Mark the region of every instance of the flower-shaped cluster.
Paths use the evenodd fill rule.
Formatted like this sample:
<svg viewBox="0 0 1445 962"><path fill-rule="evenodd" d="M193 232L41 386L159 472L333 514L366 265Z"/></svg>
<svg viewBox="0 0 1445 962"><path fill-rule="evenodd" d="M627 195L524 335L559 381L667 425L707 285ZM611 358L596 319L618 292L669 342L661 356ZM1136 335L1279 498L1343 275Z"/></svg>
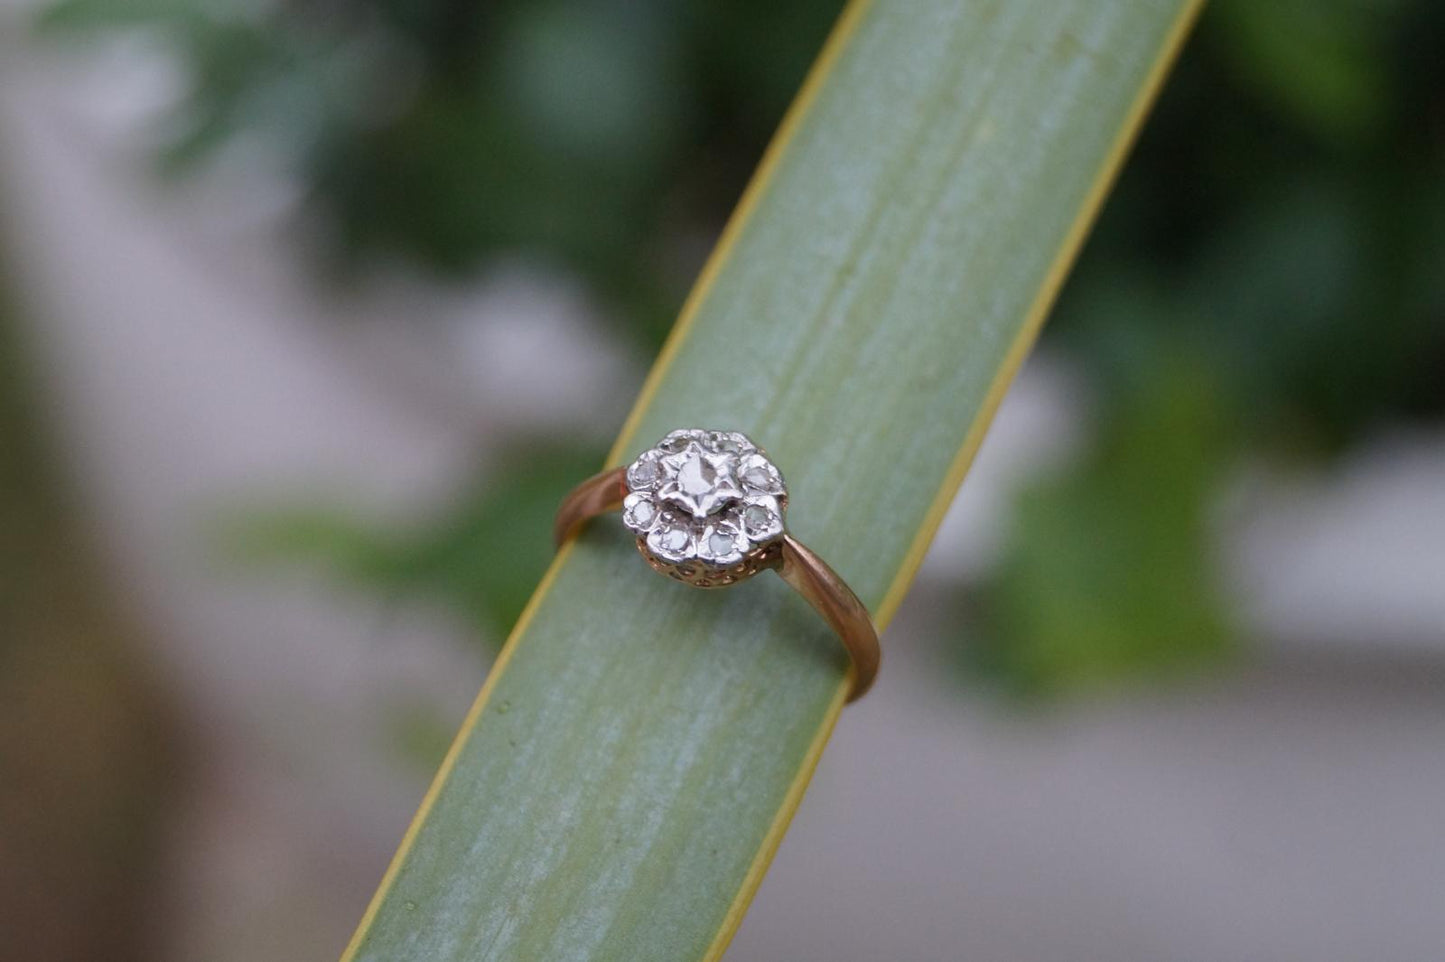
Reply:
<svg viewBox="0 0 1445 962"><path fill-rule="evenodd" d="M787 493L781 474L760 448L740 433L691 429L673 431L634 461L626 472L628 492L623 505L624 523L644 540L648 551L665 562L677 564L695 560L712 569L726 568L782 536Z"/></svg>

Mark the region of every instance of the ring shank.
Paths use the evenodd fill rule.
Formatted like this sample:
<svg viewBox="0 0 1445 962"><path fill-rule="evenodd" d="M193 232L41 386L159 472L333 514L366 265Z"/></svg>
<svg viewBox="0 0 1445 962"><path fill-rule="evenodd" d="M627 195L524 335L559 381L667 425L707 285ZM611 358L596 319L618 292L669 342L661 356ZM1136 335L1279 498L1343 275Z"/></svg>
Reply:
<svg viewBox="0 0 1445 962"><path fill-rule="evenodd" d="M776 569L781 577L820 614L839 637L851 659L851 685L847 701L855 701L867 691L876 677L881 657L877 631L866 608L844 581L819 557L790 534L784 533ZM561 502L554 524L554 543L559 547L570 538L592 517L619 509L626 494L625 467L617 467L598 474L582 482Z"/></svg>
<svg viewBox="0 0 1445 962"><path fill-rule="evenodd" d="M562 500L554 520L553 536L554 546L559 548L581 528L592 517L620 509L626 494L626 467L617 467L597 474L582 482Z"/></svg>
<svg viewBox="0 0 1445 962"><path fill-rule="evenodd" d="M849 702L855 701L868 691L876 677L881 657L881 652L876 629L866 608L844 581L817 555L786 532L782 540L782 561L777 570L782 578L818 611L837 634L850 656L852 681L848 697Z"/></svg>

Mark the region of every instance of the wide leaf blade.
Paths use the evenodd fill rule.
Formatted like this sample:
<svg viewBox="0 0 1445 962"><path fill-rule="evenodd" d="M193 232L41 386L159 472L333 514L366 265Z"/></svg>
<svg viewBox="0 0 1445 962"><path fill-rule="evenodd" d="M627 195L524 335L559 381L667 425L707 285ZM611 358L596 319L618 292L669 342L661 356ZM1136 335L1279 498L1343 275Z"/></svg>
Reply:
<svg viewBox="0 0 1445 962"><path fill-rule="evenodd" d="M893 613L1008 381L1024 355L1195 6L1188 0L916 0L850 5L695 291L612 456L616 463L676 426L741 429L767 447L790 481L789 527L847 578L882 623ZM690 960L720 955L776 846L842 704L845 664L839 645L807 606L771 576L725 592L697 592L651 574L614 518L594 524L558 558L511 637L346 954L354 960Z"/></svg>

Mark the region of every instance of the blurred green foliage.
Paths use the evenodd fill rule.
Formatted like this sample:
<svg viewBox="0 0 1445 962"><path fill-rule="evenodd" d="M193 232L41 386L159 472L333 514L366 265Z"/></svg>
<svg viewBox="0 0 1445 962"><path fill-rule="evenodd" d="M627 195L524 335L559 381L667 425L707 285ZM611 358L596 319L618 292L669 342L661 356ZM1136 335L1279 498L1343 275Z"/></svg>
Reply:
<svg viewBox="0 0 1445 962"><path fill-rule="evenodd" d="M835 0L740 0L727 4L665 0L339 0L257 4L242 0L63 0L46 8L39 24L50 35L126 27L157 31L171 41L191 81L162 158L166 170L186 172L241 129L268 139L306 185L329 241L330 267L352 275L378 259L398 256L448 277L468 271L494 255L522 253L559 262L579 273L616 308L620 329L659 344L696 269L695 239L716 232L839 9Z"/></svg>
<svg viewBox="0 0 1445 962"><path fill-rule="evenodd" d="M1428 0L1214 0L1202 19L1045 333L1047 346L1080 366L1095 397L1091 440L1078 462L1022 491L1003 560L983 584L968 587L970 617L956 642L968 663L1013 692L1045 695L1178 670L1230 651L1234 634L1219 590L1208 516L1221 481L1246 456L1306 464L1336 455L1383 421L1438 418L1445 402L1445 5ZM256 5L219 0L61 0L42 21L52 31L139 25L168 34L193 81L165 158L171 169L189 168L242 127L265 135L291 158L331 239L332 264L345 276L378 258L403 257L447 277L506 252L546 258L579 273L611 306L619 328L650 347L658 344L698 266L696 238L712 236L733 203L841 4L819 0L466 2L373 0ZM391 538L326 514L287 517L250 537L294 554L324 557L365 585L441 595L498 636L515 617L546 562L546 518L556 497L597 459L529 454L500 469L431 530Z"/></svg>
<svg viewBox="0 0 1445 962"><path fill-rule="evenodd" d="M1207 518L1223 480L1247 457L1303 468L1345 451L1365 434L1390 420L1438 418L1445 406L1445 71L1445 6L1423 2L1217 0L1207 10L1119 183L1046 331L1049 345L1082 365L1097 401L1092 442L1079 462L1023 491L1003 562L975 594L985 630L961 646L967 661L1015 692L1038 695L1169 672L1227 652L1234 642Z"/></svg>
<svg viewBox="0 0 1445 962"><path fill-rule="evenodd" d="M516 620L554 552L549 536L556 506L578 480L595 472L604 459L602 450L537 446L505 455L486 478L458 498L453 512L431 524L403 531L386 530L349 512L306 505L260 515L248 512L223 529L225 548L236 558L252 562L314 562L383 597L429 597L461 613L495 640L504 636Z"/></svg>
<svg viewBox="0 0 1445 962"><path fill-rule="evenodd" d="M1219 480L1228 441L1219 384L1194 356L1162 357L1136 384L1137 400L1123 403L1098 425L1098 434L1080 462L1066 471L1031 484L1018 496L1003 559L973 602L982 606L985 624L961 647L967 661L1016 695L1052 696L1074 688L1112 683L1132 675L1165 673L1190 668L1227 650L1232 641L1224 605L1216 587L1207 529L1209 498Z"/></svg>

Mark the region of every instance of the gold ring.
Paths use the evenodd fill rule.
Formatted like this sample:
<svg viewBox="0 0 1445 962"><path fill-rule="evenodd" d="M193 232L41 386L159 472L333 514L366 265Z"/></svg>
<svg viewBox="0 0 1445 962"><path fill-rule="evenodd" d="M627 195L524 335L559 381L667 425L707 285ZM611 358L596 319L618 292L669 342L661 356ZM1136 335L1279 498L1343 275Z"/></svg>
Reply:
<svg viewBox="0 0 1445 962"><path fill-rule="evenodd" d="M655 570L697 588L732 586L766 569L773 569L818 611L838 635L852 660L849 702L863 696L876 677L881 656L876 628L859 598L825 562L786 531L784 516L788 495L782 475L763 450L740 432L685 429L673 431L627 466L610 469L581 482L561 503L554 524L554 540L558 548L593 516L622 508L624 524L636 535L639 552Z"/></svg>

